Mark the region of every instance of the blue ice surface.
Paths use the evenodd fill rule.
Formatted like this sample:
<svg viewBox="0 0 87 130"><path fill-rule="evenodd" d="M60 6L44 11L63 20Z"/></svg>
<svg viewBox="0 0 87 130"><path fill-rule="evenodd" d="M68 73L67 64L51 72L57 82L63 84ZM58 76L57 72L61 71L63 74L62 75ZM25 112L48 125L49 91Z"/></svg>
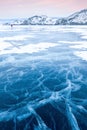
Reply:
<svg viewBox="0 0 87 130"><path fill-rule="evenodd" d="M47 49L36 52L30 53L20 53L14 52L16 53L0 54L0 130L87 130L87 61L86 61L75 55L74 56L74 51L82 51L79 49L69 47L74 44L72 43L76 41L83 41L84 43L84 39L82 39L80 34L72 31L73 30L80 28L84 31L85 27L71 26L14 26L12 30L9 26L5 26L3 30L0 31L0 37L1 41L4 39L4 42L8 43L8 42L14 47L12 48L18 47L19 49L23 46L30 44L35 45L39 43L44 43L45 47L47 43L59 44L57 46L51 47ZM24 35L30 36L21 40L21 38L11 40L10 38L15 36L22 36ZM67 43L59 41L71 41L71 44ZM1 45L3 42L0 42Z"/></svg>

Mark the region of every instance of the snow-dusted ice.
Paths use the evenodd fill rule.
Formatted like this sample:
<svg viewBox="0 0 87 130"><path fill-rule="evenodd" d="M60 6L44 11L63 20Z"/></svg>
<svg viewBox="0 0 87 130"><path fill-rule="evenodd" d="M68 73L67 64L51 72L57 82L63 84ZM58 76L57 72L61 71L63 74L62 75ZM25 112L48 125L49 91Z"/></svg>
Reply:
<svg viewBox="0 0 87 130"><path fill-rule="evenodd" d="M87 130L87 26L41 26L35 25L37 26L13 26L13 29L9 26L0 26L0 130Z"/></svg>

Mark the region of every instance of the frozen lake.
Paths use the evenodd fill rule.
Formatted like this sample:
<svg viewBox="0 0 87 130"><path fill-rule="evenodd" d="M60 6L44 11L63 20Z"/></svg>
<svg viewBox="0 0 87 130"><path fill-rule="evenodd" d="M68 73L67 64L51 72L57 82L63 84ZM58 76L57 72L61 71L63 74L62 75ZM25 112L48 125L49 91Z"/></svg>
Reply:
<svg viewBox="0 0 87 130"><path fill-rule="evenodd" d="M87 26L13 26L13 29L9 26L0 26L0 130L87 130Z"/></svg>

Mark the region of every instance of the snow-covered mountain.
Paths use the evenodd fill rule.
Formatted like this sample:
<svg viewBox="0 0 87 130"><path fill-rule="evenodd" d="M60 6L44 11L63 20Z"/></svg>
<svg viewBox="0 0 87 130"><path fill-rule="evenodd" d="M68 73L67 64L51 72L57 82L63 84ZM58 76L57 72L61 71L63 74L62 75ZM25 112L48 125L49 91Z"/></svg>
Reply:
<svg viewBox="0 0 87 130"><path fill-rule="evenodd" d="M26 20L24 20L22 24L27 25L87 25L87 9L83 9L85 10L82 10L73 14L68 17L64 18L50 18L46 16L34 16Z"/></svg>
<svg viewBox="0 0 87 130"><path fill-rule="evenodd" d="M57 18L50 18L44 15L40 16L36 16L38 15L31 17L26 20L24 20L22 24L25 25L55 25L56 23Z"/></svg>
<svg viewBox="0 0 87 130"><path fill-rule="evenodd" d="M83 9L85 10L82 10L71 15L67 18L67 24L81 24L85 25L86 24L87 26L87 9Z"/></svg>
<svg viewBox="0 0 87 130"><path fill-rule="evenodd" d="M51 18L44 15L40 16L37 15L29 18L27 19L19 20L15 20L11 23L17 25L87 25L87 9L83 9L85 10L82 10L73 14L68 17L64 18L57 18L59 17L55 18ZM8 23L6 24L12 24L10 23L12 22Z"/></svg>

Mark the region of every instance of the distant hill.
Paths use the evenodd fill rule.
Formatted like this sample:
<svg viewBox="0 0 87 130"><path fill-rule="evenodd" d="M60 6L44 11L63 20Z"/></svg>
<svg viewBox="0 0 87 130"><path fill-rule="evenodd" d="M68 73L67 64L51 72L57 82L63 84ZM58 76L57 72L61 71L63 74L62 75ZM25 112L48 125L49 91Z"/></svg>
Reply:
<svg viewBox="0 0 87 130"><path fill-rule="evenodd" d="M31 17L26 20L24 20L22 24L25 25L25 24L28 25L55 25L57 18L50 18L46 16L42 15L44 16L35 16Z"/></svg>
<svg viewBox="0 0 87 130"><path fill-rule="evenodd" d="M12 22L4 23L8 25L8 24L23 25L87 25L87 9L83 9L85 10L82 10L71 15L65 18L51 18L44 15L42 16L38 16L38 15L31 17L27 19L21 20L15 20Z"/></svg>

